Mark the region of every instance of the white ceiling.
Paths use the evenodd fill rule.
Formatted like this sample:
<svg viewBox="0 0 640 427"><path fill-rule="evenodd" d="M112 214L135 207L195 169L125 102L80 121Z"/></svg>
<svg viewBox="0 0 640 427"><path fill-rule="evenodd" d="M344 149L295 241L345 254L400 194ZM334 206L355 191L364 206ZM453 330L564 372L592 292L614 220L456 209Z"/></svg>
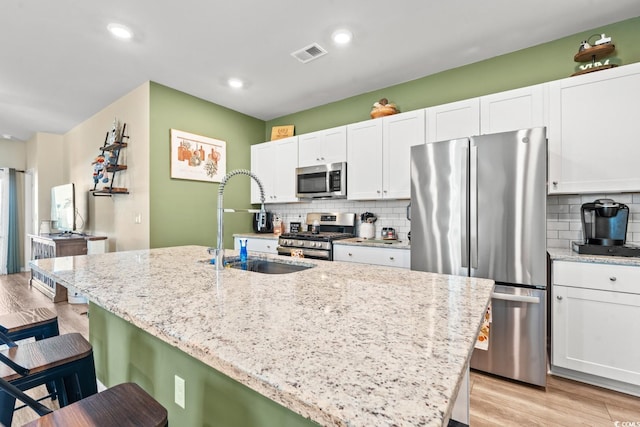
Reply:
<svg viewBox="0 0 640 427"><path fill-rule="evenodd" d="M62 134L149 79L248 115L266 120L539 44L640 15L640 0L541 0L533 1L493 0L484 1L470 0L322 0L236 0L232 1L202 0L161 1L157 0L3 0L0 4L0 134L25 141L38 131ZM316 42L329 53L304 65L289 54ZM111 21L129 26L135 33L133 40L125 42L114 39L105 29ZM338 27L349 27L355 36L351 46L336 48L329 37ZM228 77L245 79L247 87L236 91L224 85Z"/></svg>

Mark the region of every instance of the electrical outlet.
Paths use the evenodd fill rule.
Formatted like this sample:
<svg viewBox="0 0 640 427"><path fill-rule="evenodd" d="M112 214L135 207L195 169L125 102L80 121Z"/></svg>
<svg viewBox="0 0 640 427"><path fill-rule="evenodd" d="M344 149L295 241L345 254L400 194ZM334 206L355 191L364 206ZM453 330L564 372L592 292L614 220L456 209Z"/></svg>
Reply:
<svg viewBox="0 0 640 427"><path fill-rule="evenodd" d="M185 380L179 376L175 375L175 393L174 397L175 403L179 406L184 409L185 407Z"/></svg>

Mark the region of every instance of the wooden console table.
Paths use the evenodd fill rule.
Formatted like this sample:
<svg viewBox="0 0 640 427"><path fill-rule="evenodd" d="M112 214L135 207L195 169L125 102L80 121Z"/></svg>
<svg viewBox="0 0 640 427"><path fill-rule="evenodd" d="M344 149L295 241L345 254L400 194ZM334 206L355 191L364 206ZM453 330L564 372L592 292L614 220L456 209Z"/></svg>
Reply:
<svg viewBox="0 0 640 427"><path fill-rule="evenodd" d="M105 240L107 237L73 234L49 234L33 235L29 235L31 243L31 259L39 259L83 255L88 254L87 241L94 240ZM30 285L34 287L56 302L67 301L67 289L45 274L32 269L31 274Z"/></svg>

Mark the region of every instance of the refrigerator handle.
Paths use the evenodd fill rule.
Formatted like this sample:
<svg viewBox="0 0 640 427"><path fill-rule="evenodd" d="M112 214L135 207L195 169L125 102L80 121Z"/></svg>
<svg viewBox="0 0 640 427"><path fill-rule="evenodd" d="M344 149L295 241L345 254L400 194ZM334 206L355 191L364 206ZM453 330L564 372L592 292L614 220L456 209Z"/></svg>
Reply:
<svg viewBox="0 0 640 427"><path fill-rule="evenodd" d="M461 263L463 268L468 268L469 261L468 258L469 253L468 236L468 223L469 213L468 196L469 192L468 173L468 152L466 144L462 150L461 159L461 183L460 181L463 205L461 207L460 226L461 234Z"/></svg>
<svg viewBox="0 0 640 427"><path fill-rule="evenodd" d="M539 297L530 296L522 295L516 295L493 292L492 295L492 299L508 301L519 302L538 304L541 302Z"/></svg>
<svg viewBox="0 0 640 427"><path fill-rule="evenodd" d="M478 146L472 141L470 144L469 157L470 155L469 178L469 227L470 263L470 267L474 269L478 269Z"/></svg>

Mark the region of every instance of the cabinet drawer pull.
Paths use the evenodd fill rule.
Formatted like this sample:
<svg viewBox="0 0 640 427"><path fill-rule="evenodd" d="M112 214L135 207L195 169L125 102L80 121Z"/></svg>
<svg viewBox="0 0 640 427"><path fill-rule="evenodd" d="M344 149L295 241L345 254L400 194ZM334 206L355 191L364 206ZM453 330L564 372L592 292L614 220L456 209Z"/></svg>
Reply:
<svg viewBox="0 0 640 427"><path fill-rule="evenodd" d="M395 259L393 258L395 257L391 256L388 258L392 261Z"/></svg>
<svg viewBox="0 0 640 427"><path fill-rule="evenodd" d="M618 279L614 276L611 276L609 279L610 281L614 282Z"/></svg>
<svg viewBox="0 0 640 427"><path fill-rule="evenodd" d="M563 297L559 295L555 298L557 298L557 300L562 300L563 298Z"/></svg>
<svg viewBox="0 0 640 427"><path fill-rule="evenodd" d="M553 181L552 183L554 187L558 185L558 182L557 181Z"/></svg>
<svg viewBox="0 0 640 427"><path fill-rule="evenodd" d="M352 253L348 253L348 256L351 257L352 255Z"/></svg>

